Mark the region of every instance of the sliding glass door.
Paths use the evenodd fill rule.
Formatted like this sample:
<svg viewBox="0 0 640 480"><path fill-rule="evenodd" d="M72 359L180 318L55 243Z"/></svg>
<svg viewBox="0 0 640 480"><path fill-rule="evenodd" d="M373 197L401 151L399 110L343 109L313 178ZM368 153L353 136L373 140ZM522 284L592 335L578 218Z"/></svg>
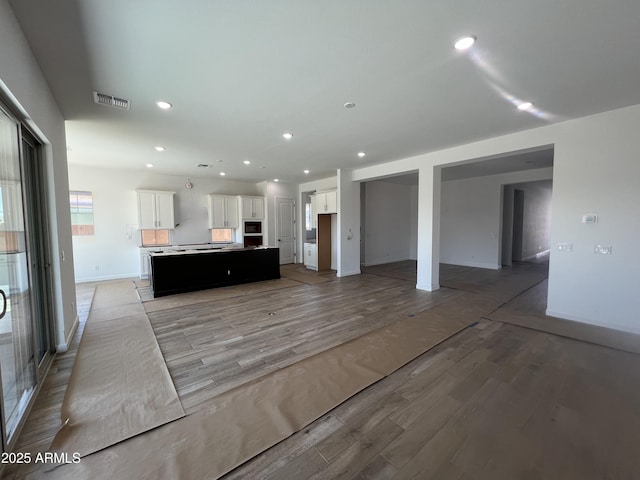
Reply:
<svg viewBox="0 0 640 480"><path fill-rule="evenodd" d="M49 230L47 214L46 185L46 173L42 155L42 144L24 128L21 131L22 153L22 176L24 185L26 240L29 263L31 301L35 342L36 363L38 368L37 374L38 382L42 379L50 362L53 351L53 313L52 278L49 239Z"/></svg>
<svg viewBox="0 0 640 480"><path fill-rule="evenodd" d="M23 202L23 188L20 165L20 131L19 124L5 112L0 109L0 373L2 381L2 413L4 441L9 443L25 411L36 384L36 361L34 353L34 342L31 297Z"/></svg>

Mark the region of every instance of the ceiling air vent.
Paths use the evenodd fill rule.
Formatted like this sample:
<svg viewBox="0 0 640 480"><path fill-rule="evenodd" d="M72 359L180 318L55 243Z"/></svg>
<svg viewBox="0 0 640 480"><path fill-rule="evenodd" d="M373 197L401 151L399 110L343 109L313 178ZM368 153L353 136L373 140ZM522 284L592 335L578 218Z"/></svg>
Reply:
<svg viewBox="0 0 640 480"><path fill-rule="evenodd" d="M211 165L200 163L196 165L198 168L211 168Z"/></svg>
<svg viewBox="0 0 640 480"><path fill-rule="evenodd" d="M94 102L98 104L126 110L130 110L130 104L129 100L93 91Z"/></svg>

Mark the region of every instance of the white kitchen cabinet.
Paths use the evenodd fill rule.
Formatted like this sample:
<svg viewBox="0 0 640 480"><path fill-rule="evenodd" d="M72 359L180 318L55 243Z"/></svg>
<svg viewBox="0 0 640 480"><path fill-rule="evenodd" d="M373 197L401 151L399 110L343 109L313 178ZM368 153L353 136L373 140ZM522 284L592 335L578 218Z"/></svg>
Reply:
<svg viewBox="0 0 640 480"><path fill-rule="evenodd" d="M317 264L317 245L314 243L304 243L304 264L307 268L311 269L316 270L318 269Z"/></svg>
<svg viewBox="0 0 640 480"><path fill-rule="evenodd" d="M174 198L175 192L157 191L148 191L137 191L138 197L138 215L139 229L145 230L154 229L172 229L175 227L174 210Z"/></svg>
<svg viewBox="0 0 640 480"><path fill-rule="evenodd" d="M337 213L337 190L331 190L333 191L316 192L315 198L316 200L316 214L326 214Z"/></svg>
<svg viewBox="0 0 640 480"><path fill-rule="evenodd" d="M264 219L264 197L258 197L240 196L239 199L241 206L241 213L243 219Z"/></svg>
<svg viewBox="0 0 640 480"><path fill-rule="evenodd" d="M208 205L209 227L210 229L219 228L239 228L238 204L238 200L236 196L220 195L212 195L208 195Z"/></svg>

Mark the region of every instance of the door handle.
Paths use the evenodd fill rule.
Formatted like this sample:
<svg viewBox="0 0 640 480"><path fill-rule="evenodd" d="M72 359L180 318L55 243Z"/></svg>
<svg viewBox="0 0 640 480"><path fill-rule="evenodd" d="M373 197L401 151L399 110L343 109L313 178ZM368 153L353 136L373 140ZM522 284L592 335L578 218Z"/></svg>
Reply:
<svg viewBox="0 0 640 480"><path fill-rule="evenodd" d="M0 290L0 295L2 296L3 304L2 312L0 314L0 319L1 319L5 316L7 308L7 300L5 292L1 289Z"/></svg>

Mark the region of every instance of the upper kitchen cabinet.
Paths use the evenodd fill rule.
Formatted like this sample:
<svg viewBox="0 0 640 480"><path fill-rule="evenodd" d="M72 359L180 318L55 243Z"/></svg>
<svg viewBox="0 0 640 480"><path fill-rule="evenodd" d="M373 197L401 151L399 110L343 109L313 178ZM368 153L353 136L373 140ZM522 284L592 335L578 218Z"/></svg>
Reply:
<svg viewBox="0 0 640 480"><path fill-rule="evenodd" d="M239 228L238 202L237 196L217 195L209 194L208 199L209 229L224 228Z"/></svg>
<svg viewBox="0 0 640 480"><path fill-rule="evenodd" d="M264 197L257 197L241 196L237 198L239 198L241 206L241 213L243 219L264 219Z"/></svg>
<svg viewBox="0 0 640 480"><path fill-rule="evenodd" d="M332 191L316 192L315 199L316 205L315 214L324 214L337 213L337 190L330 190Z"/></svg>
<svg viewBox="0 0 640 480"><path fill-rule="evenodd" d="M175 192L159 191L137 190L138 200L138 215L139 229L143 230L164 229L172 229L175 227L174 212L174 198Z"/></svg>

